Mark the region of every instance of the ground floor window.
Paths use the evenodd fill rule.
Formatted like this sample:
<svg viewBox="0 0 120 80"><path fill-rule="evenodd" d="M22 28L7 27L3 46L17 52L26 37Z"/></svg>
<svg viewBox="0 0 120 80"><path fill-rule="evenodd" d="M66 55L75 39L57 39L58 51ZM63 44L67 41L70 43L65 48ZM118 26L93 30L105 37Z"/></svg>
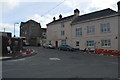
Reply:
<svg viewBox="0 0 120 80"><path fill-rule="evenodd" d="M104 47L110 47L111 45L111 40L109 39L107 40L101 40L101 46Z"/></svg>
<svg viewBox="0 0 120 80"><path fill-rule="evenodd" d="M79 41L76 41L76 46L79 46Z"/></svg>
<svg viewBox="0 0 120 80"><path fill-rule="evenodd" d="M49 41L49 44L51 44L51 41Z"/></svg>
<svg viewBox="0 0 120 80"><path fill-rule="evenodd" d="M66 45L66 40L61 40L61 45Z"/></svg>
<svg viewBox="0 0 120 80"><path fill-rule="evenodd" d="M92 39L91 41L87 41L87 47L94 47L94 41Z"/></svg>

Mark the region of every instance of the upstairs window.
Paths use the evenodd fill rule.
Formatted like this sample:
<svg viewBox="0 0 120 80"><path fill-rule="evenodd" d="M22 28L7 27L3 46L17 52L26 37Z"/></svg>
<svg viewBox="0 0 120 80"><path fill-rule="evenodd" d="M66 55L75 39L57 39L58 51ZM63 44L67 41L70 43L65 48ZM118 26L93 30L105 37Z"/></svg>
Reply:
<svg viewBox="0 0 120 80"><path fill-rule="evenodd" d="M94 34L95 30L95 27L93 26L87 26L87 34Z"/></svg>
<svg viewBox="0 0 120 80"><path fill-rule="evenodd" d="M61 22L61 28L64 28L64 22Z"/></svg>
<svg viewBox="0 0 120 80"><path fill-rule="evenodd" d="M76 28L76 34L77 38L78 36L82 36L82 28Z"/></svg>
<svg viewBox="0 0 120 80"><path fill-rule="evenodd" d="M101 26L101 32L106 33L106 32L110 32L111 31L110 28L110 24L108 23L103 24L99 25Z"/></svg>
<svg viewBox="0 0 120 80"><path fill-rule="evenodd" d="M64 36L65 35L65 31L61 31L61 36Z"/></svg>

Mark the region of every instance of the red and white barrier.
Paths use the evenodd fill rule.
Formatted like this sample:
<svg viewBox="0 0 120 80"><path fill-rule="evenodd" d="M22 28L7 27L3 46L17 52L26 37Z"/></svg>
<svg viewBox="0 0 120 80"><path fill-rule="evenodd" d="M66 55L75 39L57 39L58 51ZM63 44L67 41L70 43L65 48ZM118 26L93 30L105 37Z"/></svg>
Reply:
<svg viewBox="0 0 120 80"><path fill-rule="evenodd" d="M101 54L105 54L110 55L120 56L120 51L116 50L112 50L102 49L95 49L95 53Z"/></svg>
<svg viewBox="0 0 120 80"><path fill-rule="evenodd" d="M19 55L22 55L22 49L20 49L20 51Z"/></svg>
<svg viewBox="0 0 120 80"><path fill-rule="evenodd" d="M27 48L26 50L26 54L29 54L30 53L30 49Z"/></svg>

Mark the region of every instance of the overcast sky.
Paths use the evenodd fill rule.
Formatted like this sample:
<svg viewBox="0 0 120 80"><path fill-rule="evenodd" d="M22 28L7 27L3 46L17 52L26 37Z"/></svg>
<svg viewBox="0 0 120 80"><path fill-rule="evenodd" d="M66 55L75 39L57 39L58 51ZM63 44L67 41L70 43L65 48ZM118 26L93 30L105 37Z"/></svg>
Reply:
<svg viewBox="0 0 120 80"><path fill-rule="evenodd" d="M116 11L117 11L117 2L120 0L1 0L0 3L0 31L4 32L4 27L6 32L12 32L13 34L14 28L14 23L20 23L15 25L16 29L16 35L19 36L19 27L21 22L25 22L31 19L32 19L40 23L42 27L42 28L46 28L46 24L52 21L54 16L57 18L58 18L59 14L62 14L64 18L65 17L70 15L74 15L73 14L74 9L78 8L80 11L80 15L86 14L89 13L100 10L108 8L110 8Z"/></svg>

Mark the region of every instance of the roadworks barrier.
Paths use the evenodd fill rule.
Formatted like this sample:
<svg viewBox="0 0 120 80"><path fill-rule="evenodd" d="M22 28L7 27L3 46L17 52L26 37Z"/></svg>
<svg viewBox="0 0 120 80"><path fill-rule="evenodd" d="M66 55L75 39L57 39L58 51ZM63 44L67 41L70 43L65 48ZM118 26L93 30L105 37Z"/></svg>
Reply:
<svg viewBox="0 0 120 80"><path fill-rule="evenodd" d="M29 48L26 49L26 54L30 54L31 52Z"/></svg>
<svg viewBox="0 0 120 80"><path fill-rule="evenodd" d="M105 55L116 56L120 56L120 51L116 50L112 50L102 49L95 49L95 54Z"/></svg>
<svg viewBox="0 0 120 80"><path fill-rule="evenodd" d="M21 48L20 51L19 55L23 55L22 50Z"/></svg>

